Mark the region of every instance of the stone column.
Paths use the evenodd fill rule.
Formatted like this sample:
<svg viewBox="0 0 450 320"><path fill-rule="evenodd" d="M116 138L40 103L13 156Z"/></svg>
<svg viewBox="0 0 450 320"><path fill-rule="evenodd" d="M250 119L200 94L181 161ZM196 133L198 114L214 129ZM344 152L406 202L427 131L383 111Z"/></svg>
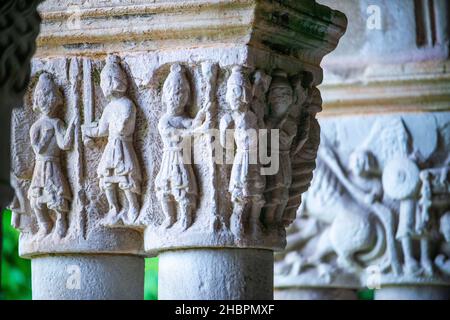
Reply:
<svg viewBox="0 0 450 320"><path fill-rule="evenodd" d="M444 1L347 1L339 3L324 0L320 3L334 5L349 17L348 34L336 51L324 60L325 82L321 88L325 111L319 120L323 130L317 168L312 186L304 197L301 212L306 222L301 232L293 230L291 250L279 259L279 276L275 276L277 291L287 287L300 288L314 280L321 279L313 288L327 288L333 293L337 288L346 289L341 281L343 272L359 279L353 284L363 288L377 288L374 299L448 299L450 291L449 264L450 253L448 249L450 198L449 152L450 122L449 102L450 96L448 3ZM331 276L325 286L320 274L325 268ZM300 279L298 270L305 270L300 275L310 272L317 272L306 280Z"/></svg>
<svg viewBox="0 0 450 320"><path fill-rule="evenodd" d="M61 10L59 1L47 0L39 8L43 20L37 53L33 61L32 80L23 108L13 114L13 175L16 194L13 224L21 230L20 255L33 259L33 294L35 298L75 299L142 298L143 256L160 256L160 299L271 299L273 290L273 252L285 246L285 227L293 221L303 192L308 188L319 142L319 127L315 116L321 109L320 93L317 88L323 78L320 61L335 48L347 25L345 15L311 1L152 1L90 1L77 8L78 1L64 1L69 10Z"/></svg>

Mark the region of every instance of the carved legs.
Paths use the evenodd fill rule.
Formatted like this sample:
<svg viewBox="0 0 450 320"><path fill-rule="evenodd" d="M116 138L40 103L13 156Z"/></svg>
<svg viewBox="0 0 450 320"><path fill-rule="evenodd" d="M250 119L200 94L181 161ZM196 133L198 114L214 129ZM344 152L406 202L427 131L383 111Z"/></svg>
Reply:
<svg viewBox="0 0 450 320"><path fill-rule="evenodd" d="M67 213L65 212L61 212L57 211L56 214L56 227L55 225L56 230L56 234L61 238L65 237L65 234L66 236L68 226L67 221Z"/></svg>
<svg viewBox="0 0 450 320"><path fill-rule="evenodd" d="M139 206L137 197L136 193L135 193L130 190L124 190L124 192L128 202L128 212L125 219L129 224L131 224L135 223L138 218L139 214Z"/></svg>
<svg viewBox="0 0 450 320"><path fill-rule="evenodd" d="M428 239L421 239L420 243L421 255L420 257L421 261L421 266L426 274L429 275L433 275L434 271L433 264L430 258L430 243Z"/></svg>
<svg viewBox="0 0 450 320"><path fill-rule="evenodd" d="M36 204L33 209L37 219L39 226L39 233L43 236L50 234L51 230L52 230L53 224L52 220L51 220L46 207L44 205L40 204Z"/></svg>
<svg viewBox="0 0 450 320"><path fill-rule="evenodd" d="M118 218L117 217L117 216L120 210L115 187L110 187L105 189L105 193L109 204L109 210L107 219L111 221Z"/></svg>
<svg viewBox="0 0 450 320"><path fill-rule="evenodd" d="M192 197L187 197L183 199L179 202L180 217L183 230L187 229L192 225L193 221L193 217L196 206L195 203L196 199Z"/></svg>

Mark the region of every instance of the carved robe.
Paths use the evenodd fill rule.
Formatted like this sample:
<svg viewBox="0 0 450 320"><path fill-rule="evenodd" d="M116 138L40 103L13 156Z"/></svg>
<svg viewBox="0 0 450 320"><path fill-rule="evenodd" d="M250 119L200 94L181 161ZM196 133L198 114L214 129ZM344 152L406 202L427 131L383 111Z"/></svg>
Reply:
<svg viewBox="0 0 450 320"><path fill-rule="evenodd" d="M97 171L100 181L100 185L102 189L109 188L111 184L118 184L122 190L129 190L140 195L141 191L141 172L133 144L133 136L135 128L136 114L136 110L132 101L127 98L123 97L112 101L106 106L98 125L98 136L108 136L108 141L100 161Z"/></svg>
<svg viewBox="0 0 450 320"><path fill-rule="evenodd" d="M235 112L233 115L235 134L236 152L233 164L229 187L229 192L244 198L249 197L260 197L265 187L265 183L260 172L260 166L257 161L258 140L257 137L257 117L253 112L249 111L244 113L240 112ZM254 135L251 134L251 130L253 130Z"/></svg>
<svg viewBox="0 0 450 320"><path fill-rule="evenodd" d="M170 116L164 116L160 121L158 126L164 145L164 150L161 164L161 168L156 178L155 183L156 191L165 196L170 195L174 197L176 201L196 197L198 194L198 189L195 175L191 163L186 163L183 159L183 149L181 144L183 137L188 129L184 128L179 129L174 127L170 122ZM196 204L192 201L192 205Z"/></svg>
<svg viewBox="0 0 450 320"><path fill-rule="evenodd" d="M46 205L49 209L64 212L69 212L69 202L72 198L68 182L61 169L60 151L67 149L64 139L65 131L63 122L59 119L51 118L44 116L33 124L30 131L30 136L31 142L36 159L31 185L29 189L28 196L33 207L36 206Z"/></svg>

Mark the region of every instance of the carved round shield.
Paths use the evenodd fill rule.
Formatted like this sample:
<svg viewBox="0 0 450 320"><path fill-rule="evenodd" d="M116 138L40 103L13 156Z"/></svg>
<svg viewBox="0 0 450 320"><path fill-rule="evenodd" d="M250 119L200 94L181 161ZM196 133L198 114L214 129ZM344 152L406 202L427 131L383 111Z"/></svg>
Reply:
<svg viewBox="0 0 450 320"><path fill-rule="evenodd" d="M402 157L400 158L396 158L388 162L383 171L382 181L384 192L391 198L397 200L403 200L414 196L416 193L420 184L419 169L415 163L406 157Z"/></svg>

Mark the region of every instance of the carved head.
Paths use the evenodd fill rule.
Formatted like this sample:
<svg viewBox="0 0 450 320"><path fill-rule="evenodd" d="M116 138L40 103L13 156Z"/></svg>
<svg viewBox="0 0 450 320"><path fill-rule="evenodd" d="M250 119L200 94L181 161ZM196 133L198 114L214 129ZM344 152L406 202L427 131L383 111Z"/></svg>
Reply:
<svg viewBox="0 0 450 320"><path fill-rule="evenodd" d="M109 98L114 97L119 97L124 95L128 87L128 83L126 74L120 65L120 61L118 57L112 55L107 58L106 64L102 70L100 76L100 85L105 97Z"/></svg>
<svg viewBox="0 0 450 320"><path fill-rule="evenodd" d="M233 68L232 73L228 79L227 84L226 100L233 111L240 110L245 110L248 106L251 100L251 87L250 82L244 73L242 67L238 66Z"/></svg>
<svg viewBox="0 0 450 320"><path fill-rule="evenodd" d="M278 119L282 118L286 115L290 108L293 103L293 90L290 83L288 79L287 73L278 69L274 71L271 85L269 91L268 100L270 107L271 116Z"/></svg>
<svg viewBox="0 0 450 320"><path fill-rule="evenodd" d="M48 116L55 116L56 113L59 107L63 106L63 97L60 91L50 74L46 73L42 73L39 77L39 79L35 88L34 96L33 101L33 110L39 112Z"/></svg>
<svg viewBox="0 0 450 320"><path fill-rule="evenodd" d="M379 171L380 172L377 160L373 153L371 151L360 149L352 152L349 159L349 166L352 173L356 176L367 177L379 175Z"/></svg>
<svg viewBox="0 0 450 320"><path fill-rule="evenodd" d="M190 96L190 86L184 70L182 66L178 64L173 64L171 68L170 72L164 84L163 89L163 94L162 99L167 108L167 114L178 115L184 113L186 105L188 104Z"/></svg>
<svg viewBox="0 0 450 320"><path fill-rule="evenodd" d="M440 222L440 231L441 233L444 237L446 242L450 243L450 212L447 212L441 217Z"/></svg>

